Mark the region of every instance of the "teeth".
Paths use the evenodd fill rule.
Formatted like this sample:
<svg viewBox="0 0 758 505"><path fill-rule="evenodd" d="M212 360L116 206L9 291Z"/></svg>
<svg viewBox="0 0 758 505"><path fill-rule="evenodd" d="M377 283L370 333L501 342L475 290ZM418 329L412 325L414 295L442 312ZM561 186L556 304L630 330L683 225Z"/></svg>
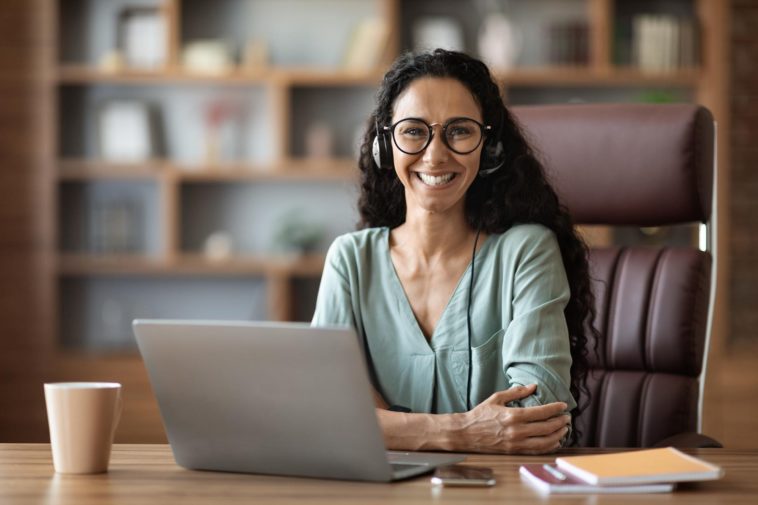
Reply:
<svg viewBox="0 0 758 505"><path fill-rule="evenodd" d="M434 176L422 173L417 173L418 177L426 184L432 186L436 186L444 184L452 180L455 174L452 173L438 176Z"/></svg>

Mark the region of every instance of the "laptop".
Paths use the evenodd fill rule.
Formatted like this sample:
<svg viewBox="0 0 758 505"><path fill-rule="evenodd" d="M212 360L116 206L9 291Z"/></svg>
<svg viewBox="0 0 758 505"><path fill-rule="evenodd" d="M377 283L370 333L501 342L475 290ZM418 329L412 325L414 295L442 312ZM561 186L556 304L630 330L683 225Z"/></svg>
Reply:
<svg viewBox="0 0 758 505"><path fill-rule="evenodd" d="M438 466L456 463L465 459L464 455L445 453L387 452L375 412L371 388L363 355L355 331L344 327L313 327L303 323L161 320L134 320L133 328L160 410L165 429L177 464L189 469L385 482L406 478L429 472Z"/></svg>

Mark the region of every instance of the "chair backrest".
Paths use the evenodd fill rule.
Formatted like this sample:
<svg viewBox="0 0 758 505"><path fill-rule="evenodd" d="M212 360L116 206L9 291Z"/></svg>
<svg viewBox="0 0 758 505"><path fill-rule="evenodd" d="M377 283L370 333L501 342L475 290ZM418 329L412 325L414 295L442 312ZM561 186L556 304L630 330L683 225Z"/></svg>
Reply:
<svg viewBox="0 0 758 505"><path fill-rule="evenodd" d="M694 247L620 247L590 248L590 263L597 313L594 323L599 332L598 355L590 353L589 404L577 421L582 445L606 447L646 447L679 433L699 430L702 390L712 305L712 254ZM690 104L665 105L617 104L514 107L513 111L544 162L550 180L577 224L601 224L617 226L661 226L710 221L713 206L714 146L714 121L708 109Z"/></svg>

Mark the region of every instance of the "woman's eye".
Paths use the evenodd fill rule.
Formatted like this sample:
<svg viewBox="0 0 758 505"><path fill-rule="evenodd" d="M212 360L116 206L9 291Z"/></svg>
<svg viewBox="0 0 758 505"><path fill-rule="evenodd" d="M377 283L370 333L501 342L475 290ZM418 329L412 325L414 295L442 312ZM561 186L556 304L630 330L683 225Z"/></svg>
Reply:
<svg viewBox="0 0 758 505"><path fill-rule="evenodd" d="M472 129L468 127L462 126L454 126L448 129L448 133L451 137L456 138L462 138L468 136L472 134Z"/></svg>
<svg viewBox="0 0 758 505"><path fill-rule="evenodd" d="M426 135L426 132L420 128L415 127L411 127L409 128L403 129L401 133L403 136L416 138L418 137L422 137Z"/></svg>

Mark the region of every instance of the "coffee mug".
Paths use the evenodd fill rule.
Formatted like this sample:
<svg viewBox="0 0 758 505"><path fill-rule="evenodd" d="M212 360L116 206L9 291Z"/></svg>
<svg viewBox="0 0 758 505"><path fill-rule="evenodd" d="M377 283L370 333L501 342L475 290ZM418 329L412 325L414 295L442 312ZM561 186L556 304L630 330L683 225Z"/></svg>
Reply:
<svg viewBox="0 0 758 505"><path fill-rule="evenodd" d="M57 473L76 474L100 473L107 472L113 438L120 416L122 407L121 392L121 384L101 382L68 382L66 383L45 383L44 388L54 468Z"/></svg>

